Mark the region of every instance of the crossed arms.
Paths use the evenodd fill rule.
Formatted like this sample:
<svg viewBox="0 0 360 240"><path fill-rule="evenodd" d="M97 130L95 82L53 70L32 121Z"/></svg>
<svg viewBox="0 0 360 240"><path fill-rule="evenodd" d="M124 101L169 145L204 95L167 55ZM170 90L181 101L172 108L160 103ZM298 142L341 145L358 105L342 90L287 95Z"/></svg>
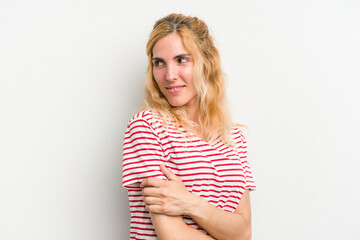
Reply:
<svg viewBox="0 0 360 240"><path fill-rule="evenodd" d="M249 191L245 190L241 200L234 213L228 212L217 208L206 201L197 195L192 193L187 190L180 178L179 178L162 164L160 168L163 173L167 177L168 181L156 178L148 178L143 180L140 186L143 188L144 201L147 209L150 213L153 225L160 240L175 240L179 239L184 240L202 239L233 240L251 240L251 213ZM202 228L209 234L209 236L187 225L183 220L182 215L188 215Z"/></svg>

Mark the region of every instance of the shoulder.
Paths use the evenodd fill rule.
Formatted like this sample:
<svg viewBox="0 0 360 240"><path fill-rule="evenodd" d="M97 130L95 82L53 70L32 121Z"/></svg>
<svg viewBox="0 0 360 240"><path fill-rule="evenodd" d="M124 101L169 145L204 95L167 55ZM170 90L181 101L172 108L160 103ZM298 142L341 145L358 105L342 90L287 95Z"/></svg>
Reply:
<svg viewBox="0 0 360 240"><path fill-rule="evenodd" d="M245 132L247 128L243 126L237 124L233 126L231 130L231 134L232 140L233 140L235 144L240 145L238 144L242 145L247 143L246 138Z"/></svg>
<svg viewBox="0 0 360 240"><path fill-rule="evenodd" d="M144 110L137 113L132 116L128 123L128 128L132 126L133 125L139 125L148 126L152 128L157 128L162 125L162 120L160 115L155 111L151 109L147 109L149 110Z"/></svg>
<svg viewBox="0 0 360 240"><path fill-rule="evenodd" d="M157 115L158 115L157 113L150 109L146 110L144 110L139 112L135 114L131 117L130 122L138 120L146 120L146 121L150 120Z"/></svg>

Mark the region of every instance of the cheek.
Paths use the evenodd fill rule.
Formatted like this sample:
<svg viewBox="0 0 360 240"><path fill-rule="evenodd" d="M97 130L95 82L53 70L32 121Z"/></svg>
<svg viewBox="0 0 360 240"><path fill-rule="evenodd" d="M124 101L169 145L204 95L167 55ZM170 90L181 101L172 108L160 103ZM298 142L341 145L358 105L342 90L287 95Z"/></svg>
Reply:
<svg viewBox="0 0 360 240"><path fill-rule="evenodd" d="M153 71L153 75L155 79L155 80L158 84L162 84L160 83L163 82L165 78L164 71L163 71L160 69L154 69Z"/></svg>
<svg viewBox="0 0 360 240"><path fill-rule="evenodd" d="M181 73L182 76L188 83L192 82L193 76L193 68L185 68L187 69L183 69Z"/></svg>

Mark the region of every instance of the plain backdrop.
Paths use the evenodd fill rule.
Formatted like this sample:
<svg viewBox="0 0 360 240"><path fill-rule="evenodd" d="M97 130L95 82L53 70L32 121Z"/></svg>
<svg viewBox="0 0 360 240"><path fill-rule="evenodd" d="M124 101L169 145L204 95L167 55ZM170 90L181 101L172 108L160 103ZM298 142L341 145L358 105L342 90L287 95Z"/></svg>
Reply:
<svg viewBox="0 0 360 240"><path fill-rule="evenodd" d="M198 16L207 23L222 57L222 65L226 74L228 97L234 121L248 125L249 156L258 189L251 193L254 240L359 239L360 234L359 221L360 118L360 2L356 0L314 0L292 1L282 0L184 1L57 0L0 0L0 239L7 240L116 240L129 239L129 217L127 195L121 184L121 160L123 136L128 120L142 104L144 76L147 64L145 46L154 21L172 12Z"/></svg>

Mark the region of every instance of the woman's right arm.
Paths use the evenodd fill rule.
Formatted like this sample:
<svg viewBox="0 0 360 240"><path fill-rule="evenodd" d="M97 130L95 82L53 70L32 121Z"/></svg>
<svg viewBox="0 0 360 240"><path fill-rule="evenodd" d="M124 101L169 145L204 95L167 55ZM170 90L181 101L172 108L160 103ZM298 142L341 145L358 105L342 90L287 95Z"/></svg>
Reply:
<svg viewBox="0 0 360 240"><path fill-rule="evenodd" d="M151 219L156 231L157 235L160 240L195 240L193 239L202 240L215 240L210 236L205 234L194 228L187 225L183 220L182 216L169 216L161 214L151 213Z"/></svg>
<svg viewBox="0 0 360 240"><path fill-rule="evenodd" d="M190 216L193 220L209 234L217 239L230 240L238 239L245 240L251 239L251 217L249 191L245 191L239 204L234 212L230 212L217 208L197 195L188 191L179 177L178 177L163 165L161 165L162 171L169 180L162 180L154 178L144 179L140 186L143 188L144 201L147 209L151 214L160 214L157 225L161 227L165 224L165 229L160 229L168 234L173 234L180 239L188 239L188 237L195 237L183 227L176 229L181 223L171 221L172 216L186 215ZM161 215L170 217L160 218ZM158 230L155 225L156 232ZM173 239L171 238L163 238L166 239Z"/></svg>
<svg viewBox="0 0 360 240"><path fill-rule="evenodd" d="M142 180L150 177L154 177L162 179L167 179L159 169L159 164L167 161L161 145L160 138L154 128L149 122L153 117L152 113L146 111L135 115L129 123L124 137L123 160L123 186L131 186L134 184L139 184ZM150 213L151 219L159 239L164 240L188 239L191 240L197 239L202 240L211 240L213 238L186 224L181 216L174 217L160 214Z"/></svg>

